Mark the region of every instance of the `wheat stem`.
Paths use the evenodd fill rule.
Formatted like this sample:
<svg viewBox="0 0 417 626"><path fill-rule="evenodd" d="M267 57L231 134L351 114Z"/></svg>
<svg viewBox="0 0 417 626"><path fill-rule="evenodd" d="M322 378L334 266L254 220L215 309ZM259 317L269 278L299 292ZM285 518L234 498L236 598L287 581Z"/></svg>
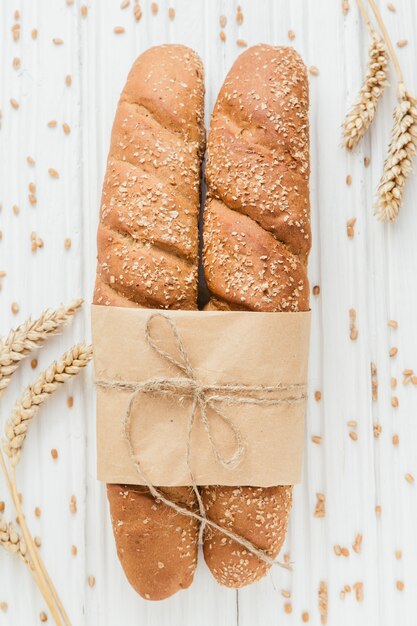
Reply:
<svg viewBox="0 0 417 626"><path fill-rule="evenodd" d="M374 0L368 0L369 3L377 21L380 28L387 47L390 55L398 77L398 80L401 84L403 81L403 76L402 71L399 64L397 56L390 37L382 18L378 8Z"/></svg>
<svg viewBox="0 0 417 626"><path fill-rule="evenodd" d="M22 528L24 539L23 541L11 523L7 524L0 514L0 545L7 551L18 555L28 568L34 578L37 585L57 626L62 626L62 622L58 614L49 589L39 570L33 560L31 554L31 548L26 539L24 529ZM15 498L19 498L16 490L12 497L15 503ZM32 560L27 559L27 550Z"/></svg>
<svg viewBox="0 0 417 626"><path fill-rule="evenodd" d="M370 34L372 34L374 30L372 26L370 18L368 13L362 1L363 0L356 0L357 4L362 15L362 17L367 27Z"/></svg>

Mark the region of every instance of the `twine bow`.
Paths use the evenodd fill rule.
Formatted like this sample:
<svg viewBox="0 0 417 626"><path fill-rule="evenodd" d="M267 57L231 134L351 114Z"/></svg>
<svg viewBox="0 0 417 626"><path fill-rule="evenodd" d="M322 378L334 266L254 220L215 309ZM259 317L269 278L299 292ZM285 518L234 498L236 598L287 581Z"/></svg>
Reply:
<svg viewBox="0 0 417 626"><path fill-rule="evenodd" d="M159 500L177 512L200 521L199 543L202 543L205 527L210 526L241 545L256 556L270 565L276 564L288 569L288 565L277 562L244 538L220 526L208 518L193 473L190 460L192 430L198 414L208 438L213 455L219 464L228 469L233 469L240 463L244 455L244 448L241 431L234 421L220 410L219 405L240 405L251 404L259 406L273 406L303 402L306 397L306 388L304 384L248 385L222 384L205 384L198 379L196 370L192 366L183 342L173 319L161 313L153 313L148 318L145 329L145 339L148 345L166 361L182 372L183 376L173 377L155 377L143 382L118 380L96 380L96 385L103 388L133 391L124 418L124 432L131 460L141 480L148 488L155 499ZM134 449L131 436L131 421L133 406L141 393L156 395L178 396L180 400L188 397L192 403L188 420L186 446L186 461L192 487L199 505L199 514L170 500L149 481L141 466ZM225 457L214 440L209 412L215 413L227 427L234 439L234 448L229 457ZM152 335L151 322L159 317L166 322L170 328L180 359L177 359L158 345ZM285 392L290 395L283 397L270 397L272 393Z"/></svg>

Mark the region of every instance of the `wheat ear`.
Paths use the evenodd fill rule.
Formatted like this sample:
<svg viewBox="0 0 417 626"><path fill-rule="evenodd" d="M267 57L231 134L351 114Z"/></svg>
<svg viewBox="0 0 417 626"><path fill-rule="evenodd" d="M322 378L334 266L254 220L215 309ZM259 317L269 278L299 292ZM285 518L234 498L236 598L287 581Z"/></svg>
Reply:
<svg viewBox="0 0 417 626"><path fill-rule="evenodd" d="M398 102L393 113L394 123L387 156L384 163L383 173L377 191L377 201L375 207L375 216L382 221L393 221L397 217L403 198L403 194L406 181L412 169L412 158L416 155L417 139L417 100L407 92L403 83L398 84Z"/></svg>
<svg viewBox="0 0 417 626"><path fill-rule="evenodd" d="M26 388L22 396L14 405L11 418L6 422L5 429L6 438L3 442L3 450L9 458L12 466L16 465L19 461L29 425L41 405L60 385L68 380L88 364L92 356L92 346L87 346L83 344L78 344L65 353L58 361L54 361L48 369L40 373L34 383Z"/></svg>
<svg viewBox="0 0 417 626"><path fill-rule="evenodd" d="M27 567L42 594L49 609L57 625L61 625L62 623L58 615L49 591L44 581L34 567L28 555L28 548L25 540L19 533L11 522L7 523L3 516L0 513L0 546L8 552L12 554L16 554Z"/></svg>
<svg viewBox="0 0 417 626"><path fill-rule="evenodd" d="M16 486L15 467L20 458L29 423L33 419L41 404L63 383L80 372L88 363L92 356L92 347L80 344L73 347L47 369L38 376L33 385L26 388L21 398L16 403L13 410L11 419L5 424L6 438L3 442L4 449L10 460L10 474L8 473L3 456L0 451L0 464L4 473L7 485L14 503L27 547L37 576L38 585L46 600L57 625L60 626L62 623L49 594L51 594L63 618L65 625L70 626L70 622L33 539L25 520Z"/></svg>
<svg viewBox="0 0 417 626"><path fill-rule="evenodd" d="M388 53L383 40L375 30L371 29L371 43L369 49L369 56L366 74L357 101L353 106L346 116L343 125L343 143L344 147L350 150L354 148L365 134L373 121L377 108L378 103L388 82L387 78L388 74Z"/></svg>
<svg viewBox="0 0 417 626"><path fill-rule="evenodd" d="M40 347L48 335L55 333L77 312L83 303L83 299L78 299L66 306L62 306L55 310L47 310L43 312L39 318L35 320L29 319L16 329L11 331L6 339L0 341L0 396L9 384L11 377L19 366L20 362L34 350Z"/></svg>

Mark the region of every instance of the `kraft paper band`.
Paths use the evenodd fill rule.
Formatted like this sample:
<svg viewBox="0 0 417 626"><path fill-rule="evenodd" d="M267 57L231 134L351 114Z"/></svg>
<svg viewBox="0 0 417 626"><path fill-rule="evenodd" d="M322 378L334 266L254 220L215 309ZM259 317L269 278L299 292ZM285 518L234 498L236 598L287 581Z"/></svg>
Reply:
<svg viewBox="0 0 417 626"><path fill-rule="evenodd" d="M130 456L134 454L148 481L155 485L173 486L214 484L268 486L299 483L302 455L310 313L278 313L170 311L92 306L94 355L97 385L97 423L98 479L112 483L144 484ZM128 442L125 432L126 415L130 421ZM152 340L146 335L152 318ZM190 414L193 410L190 430Z"/></svg>

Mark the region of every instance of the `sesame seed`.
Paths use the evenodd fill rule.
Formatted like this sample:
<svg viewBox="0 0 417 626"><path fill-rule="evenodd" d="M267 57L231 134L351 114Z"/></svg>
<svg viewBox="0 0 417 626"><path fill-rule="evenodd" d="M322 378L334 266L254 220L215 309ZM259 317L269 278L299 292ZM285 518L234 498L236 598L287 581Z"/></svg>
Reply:
<svg viewBox="0 0 417 626"><path fill-rule="evenodd" d="M58 457L58 451L55 449L51 449L51 453L52 459L56 460Z"/></svg>
<svg viewBox="0 0 417 626"><path fill-rule="evenodd" d="M412 474L408 473L406 474L405 475L405 479L409 484L413 484L415 481L415 480Z"/></svg>
<svg viewBox="0 0 417 626"><path fill-rule="evenodd" d="M37 518L39 518L41 515L41 509L38 507L37 507L34 509L34 513Z"/></svg>
<svg viewBox="0 0 417 626"><path fill-rule="evenodd" d="M393 408L398 408L399 404L399 402L398 397L394 396L392 396L391 400L391 404Z"/></svg>
<svg viewBox="0 0 417 626"><path fill-rule="evenodd" d="M391 347L389 351L389 355L390 357L394 357L396 356L398 352L398 348L396 347Z"/></svg>
<svg viewBox="0 0 417 626"><path fill-rule="evenodd" d="M37 548L41 547L41 543L42 543L40 538L39 536L35 536L34 538L34 542Z"/></svg>
<svg viewBox="0 0 417 626"><path fill-rule="evenodd" d="M319 74L319 69L315 66L313 65L309 67L309 71L311 75L316 76L320 75Z"/></svg>
<svg viewBox="0 0 417 626"><path fill-rule="evenodd" d="M152 2L151 7L151 11L153 15L157 15L159 8L157 3L156 2Z"/></svg>
<svg viewBox="0 0 417 626"><path fill-rule="evenodd" d="M290 602L286 602L284 605L284 612L287 614L291 614L292 612L292 604Z"/></svg>
<svg viewBox="0 0 417 626"><path fill-rule="evenodd" d="M402 48L408 45L408 40L406 39L402 39L397 42L397 46L398 48Z"/></svg>
<svg viewBox="0 0 417 626"><path fill-rule="evenodd" d="M346 177L346 181L345 179L346 185L350 186L352 183L352 177L349 173Z"/></svg>
<svg viewBox="0 0 417 626"><path fill-rule="evenodd" d="M88 9L86 5L82 5L84 6L81 6L81 15L83 18L87 17L88 11Z"/></svg>
<svg viewBox="0 0 417 626"><path fill-rule="evenodd" d="M295 39L296 35L294 31L293 30L289 30L287 34L289 39L292 41Z"/></svg>
<svg viewBox="0 0 417 626"><path fill-rule="evenodd" d="M370 157L366 156L364 158L364 165L366 168L370 166L371 161Z"/></svg>
<svg viewBox="0 0 417 626"><path fill-rule="evenodd" d="M65 134L70 134L71 130L71 128L68 123L63 123L62 126L63 130Z"/></svg>
<svg viewBox="0 0 417 626"><path fill-rule="evenodd" d="M11 103L12 108L16 110L19 109L19 103L15 98L11 98L10 101L10 105Z"/></svg>
<svg viewBox="0 0 417 626"><path fill-rule="evenodd" d="M18 314L20 309L19 310L19 305L15 302L14 301L11 305L11 311L14 315Z"/></svg>
<svg viewBox="0 0 417 626"><path fill-rule="evenodd" d="M318 296L320 293L320 286L318 285L314 285L312 289L312 293L314 296Z"/></svg>
<svg viewBox="0 0 417 626"><path fill-rule="evenodd" d="M1 603L0 601L0 610L5 613L8 609L8 605L7 602L2 601Z"/></svg>
<svg viewBox="0 0 417 626"><path fill-rule="evenodd" d="M70 250L71 246L71 240L70 238L66 238L64 242L64 246L66 250Z"/></svg>
<svg viewBox="0 0 417 626"><path fill-rule="evenodd" d="M128 8L130 4L130 0L123 0L123 1L120 6L121 11L122 10Z"/></svg>
<svg viewBox="0 0 417 626"><path fill-rule="evenodd" d="M307 623L309 620L309 613L306 611L305 610L302 614L302 619L303 623Z"/></svg>
<svg viewBox="0 0 417 626"><path fill-rule="evenodd" d="M402 551L400 550L396 550L395 553L395 557L397 560L401 560L402 556Z"/></svg>
<svg viewBox="0 0 417 626"><path fill-rule="evenodd" d="M348 14L350 8L349 1L347 0L343 0L342 5L342 11L345 16Z"/></svg>
<svg viewBox="0 0 417 626"><path fill-rule="evenodd" d="M12 62L13 69L17 70L20 69L21 65L21 63L20 58L16 57L15 57Z"/></svg>
<svg viewBox="0 0 417 626"><path fill-rule="evenodd" d="M398 322L395 320L389 320L388 322L388 326L391 328L396 329L398 328Z"/></svg>
<svg viewBox="0 0 417 626"><path fill-rule="evenodd" d="M33 40L36 40L38 35L38 31L35 27L31 32L31 36Z"/></svg>
<svg viewBox="0 0 417 626"><path fill-rule="evenodd" d="M318 402L320 401L322 396L320 391L316 391L314 395L316 401Z"/></svg>
<svg viewBox="0 0 417 626"><path fill-rule="evenodd" d="M168 13L170 21L175 19L175 9L172 7L170 7Z"/></svg>
<svg viewBox="0 0 417 626"><path fill-rule="evenodd" d="M357 441L358 439L358 434L356 432L352 431L349 432L349 436L353 441Z"/></svg>
<svg viewBox="0 0 417 626"><path fill-rule="evenodd" d="M64 43L62 39L60 38L53 38L52 40L53 44L58 46L63 44Z"/></svg>
<svg viewBox="0 0 417 626"><path fill-rule="evenodd" d="M405 586L404 582L399 580L397 581L396 582L396 587L398 591L403 591Z"/></svg>
<svg viewBox="0 0 417 626"><path fill-rule="evenodd" d="M91 588L94 587L95 583L95 577L91 575L88 578L88 584Z"/></svg>
<svg viewBox="0 0 417 626"><path fill-rule="evenodd" d="M396 12L396 8L394 4L392 3L388 3L387 6L388 10L395 13Z"/></svg>
<svg viewBox="0 0 417 626"><path fill-rule="evenodd" d="M312 442L316 444L321 444L322 442L322 438L323 437L314 435L314 436L311 437Z"/></svg>
<svg viewBox="0 0 417 626"><path fill-rule="evenodd" d="M221 28L225 28L227 24L227 17L225 15L221 15L219 19L219 23Z"/></svg>
<svg viewBox="0 0 417 626"><path fill-rule="evenodd" d="M48 171L49 175L53 178L59 178L59 174L57 170L53 168L49 168Z"/></svg>
<svg viewBox="0 0 417 626"><path fill-rule="evenodd" d="M57 121L56 120L52 120L48 122L47 125L50 128L55 128L57 124Z"/></svg>
<svg viewBox="0 0 417 626"><path fill-rule="evenodd" d="M67 401L67 406L70 408L72 408L74 403L73 397L72 396L68 396Z"/></svg>
<svg viewBox="0 0 417 626"><path fill-rule="evenodd" d="M220 40L223 42L227 41L226 40L226 35L224 31L220 31Z"/></svg>
<svg viewBox="0 0 417 626"><path fill-rule="evenodd" d="M47 614L45 612L41 612L40 615L40 621L42 622L46 622L48 619Z"/></svg>
<svg viewBox="0 0 417 626"><path fill-rule="evenodd" d="M121 34L125 33L125 28L121 26L116 26L115 28L114 26L113 32L116 34Z"/></svg>
<svg viewBox="0 0 417 626"><path fill-rule="evenodd" d="M246 41L242 39L238 39L237 42L236 41L238 47L244 48L248 45Z"/></svg>
<svg viewBox="0 0 417 626"><path fill-rule="evenodd" d="M67 87L71 86L72 82L72 78L71 75L66 75L65 79L65 83Z"/></svg>
<svg viewBox="0 0 417 626"><path fill-rule="evenodd" d="M76 556L78 552L77 546L73 545L71 547L71 552L72 556Z"/></svg>
<svg viewBox="0 0 417 626"><path fill-rule="evenodd" d="M38 364L38 360L35 358L34 357L31 361L31 367L32 369L36 369L36 368Z"/></svg>
<svg viewBox="0 0 417 626"><path fill-rule="evenodd" d="M73 515L74 514L77 512L77 500L75 495L72 495L70 501L70 511Z"/></svg>
<svg viewBox="0 0 417 626"><path fill-rule="evenodd" d="M0 501L0 513L3 513L5 509L5 503L4 501Z"/></svg>
<svg viewBox="0 0 417 626"><path fill-rule="evenodd" d="M395 446L399 445L399 436L398 434L394 434L392 438L392 442Z"/></svg>

